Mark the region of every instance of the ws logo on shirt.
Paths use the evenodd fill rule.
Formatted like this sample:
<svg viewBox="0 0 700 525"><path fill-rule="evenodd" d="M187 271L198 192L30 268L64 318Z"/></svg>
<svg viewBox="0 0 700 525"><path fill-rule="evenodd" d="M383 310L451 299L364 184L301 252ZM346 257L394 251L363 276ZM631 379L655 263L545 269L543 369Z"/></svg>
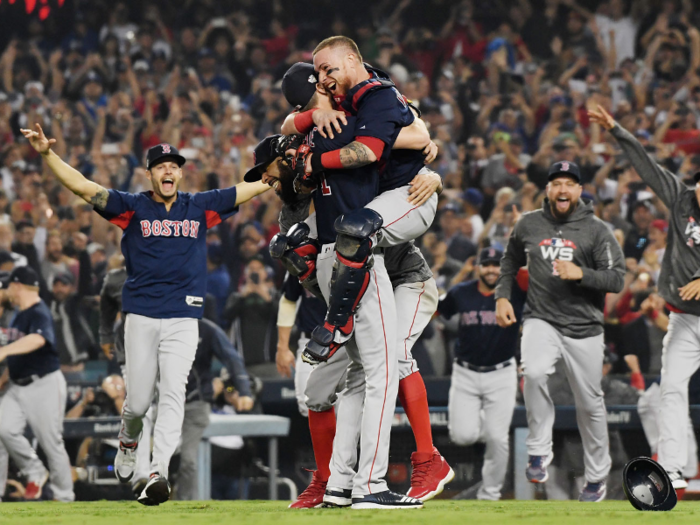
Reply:
<svg viewBox="0 0 700 525"><path fill-rule="evenodd" d="M143 237L157 236L168 237L184 237L197 238L200 225L200 221L188 220L181 221L163 220L156 220L152 221L146 220L142 220L140 224Z"/></svg>
<svg viewBox="0 0 700 525"><path fill-rule="evenodd" d="M553 265L553 275L559 275L554 265L554 260L560 260L569 262L573 261L576 245L571 241L559 238L552 238L550 239L545 239L539 243L542 256L545 260L551 261Z"/></svg>

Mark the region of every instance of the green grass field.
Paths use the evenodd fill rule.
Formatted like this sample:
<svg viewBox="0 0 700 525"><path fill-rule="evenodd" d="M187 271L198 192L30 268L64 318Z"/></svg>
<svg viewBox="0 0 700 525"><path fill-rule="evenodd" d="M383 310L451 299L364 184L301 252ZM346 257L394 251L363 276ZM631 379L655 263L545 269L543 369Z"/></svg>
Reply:
<svg viewBox="0 0 700 525"><path fill-rule="evenodd" d="M224 524L249 525L334 525L355 523L359 524L444 525L453 523L494 524L502 525L517 524L559 525L645 523L697 524L700 519L700 502L681 502L673 511L664 513L640 512L633 509L627 502L613 501L596 504L581 504L577 502L517 501L489 502L441 500L427 503L424 509L405 511L353 511L349 509L331 509L296 511L287 510L285 502L250 501L242 502L169 502L159 507L149 508L134 502L97 502L68 504L48 503L0 503L0 523L23 525L69 524L74 525L123 525L140 524L159 525L184 524L211 525Z"/></svg>

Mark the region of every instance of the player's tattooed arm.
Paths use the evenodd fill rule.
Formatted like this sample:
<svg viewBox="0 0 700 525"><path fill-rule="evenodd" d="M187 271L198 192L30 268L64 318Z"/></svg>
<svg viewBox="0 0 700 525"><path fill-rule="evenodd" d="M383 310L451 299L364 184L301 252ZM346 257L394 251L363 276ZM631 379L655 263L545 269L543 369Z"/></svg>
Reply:
<svg viewBox="0 0 700 525"><path fill-rule="evenodd" d="M347 169L361 167L376 161L377 159L374 153L368 146L354 140L353 142L344 147L340 151L340 160L343 167Z"/></svg>
<svg viewBox="0 0 700 525"><path fill-rule="evenodd" d="M106 208L109 196L108 192L104 187L98 186L97 193L89 199L89 203L99 210L103 210Z"/></svg>

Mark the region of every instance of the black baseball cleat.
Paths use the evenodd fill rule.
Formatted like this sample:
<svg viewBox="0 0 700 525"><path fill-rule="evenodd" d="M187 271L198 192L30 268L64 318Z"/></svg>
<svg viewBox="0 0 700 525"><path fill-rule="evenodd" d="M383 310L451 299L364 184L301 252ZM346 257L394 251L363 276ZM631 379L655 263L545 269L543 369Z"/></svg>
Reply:
<svg viewBox="0 0 700 525"><path fill-rule="evenodd" d="M323 499L324 507L348 507L352 505L352 489L347 489L335 488L331 487L326 489Z"/></svg>
<svg viewBox="0 0 700 525"><path fill-rule="evenodd" d="M148 506L156 506L167 501L170 497L171 491L170 485L166 478L157 473L152 473L149 479L137 501L142 504Z"/></svg>
<svg viewBox="0 0 700 525"><path fill-rule="evenodd" d="M356 510L375 509L414 509L423 508L423 504L420 500L386 490L382 492L352 498L352 509Z"/></svg>

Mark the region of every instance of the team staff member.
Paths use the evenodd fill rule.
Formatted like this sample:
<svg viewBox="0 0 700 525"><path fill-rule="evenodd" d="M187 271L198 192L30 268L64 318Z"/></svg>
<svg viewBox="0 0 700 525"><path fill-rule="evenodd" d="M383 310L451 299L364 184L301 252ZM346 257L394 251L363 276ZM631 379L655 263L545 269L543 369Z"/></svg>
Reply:
<svg viewBox="0 0 700 525"><path fill-rule="evenodd" d="M58 352L56 348L52 317L47 305L39 298L39 278L35 271L27 266L15 268L9 277L8 289L10 300L19 310L13 320L9 330L3 330L4 346L0 350L0 361L7 359L10 385L0 404L0 440L19 469L28 478L25 499L40 499L43 485L49 478L49 474L24 434L25 427L28 422L48 460L50 473L50 483L55 500L67 502L74 501L73 485L69 458L65 448L62 435L67 392L65 380L60 370Z"/></svg>
<svg viewBox="0 0 700 525"><path fill-rule="evenodd" d="M518 322L511 301L513 280L520 268L528 264L529 280L521 346L522 362L525 379L524 394L529 430L527 441L529 460L526 475L531 482L542 483L548 479L547 467L552 459L552 431L555 409L548 392L547 379L557 361L562 358L575 399L578 427L583 443L586 484L580 495L580 501L596 502L605 498L607 477L611 466L606 415L601 384L604 352L603 333L603 311L605 294L619 292L623 286L625 264L621 249L608 227L594 215L592 203L580 201L581 191L579 167L572 162L562 161L550 166L545 202L541 210L524 214L514 227L501 264L501 272L496 290L498 325L506 327Z"/></svg>
<svg viewBox="0 0 700 525"><path fill-rule="evenodd" d="M235 213L238 205L269 189L265 184L240 184L231 188L191 194L178 191L185 159L170 144L158 144L147 151L146 167L153 191L136 194L108 190L89 180L58 157L50 148L56 139L48 140L38 123L35 131L25 129L21 131L63 184L94 207L99 214L124 230L122 245L128 275L123 291L123 309L125 313L125 339L127 394L122 415L123 422L119 436L120 444L115 460L115 473L122 483L132 480L136 464L136 450L142 430L142 420L152 402L157 383L159 393L158 412L155 424L153 454L149 479L138 501L145 505L157 505L169 500L168 465L179 441L183 422L186 381L195 356L198 335L197 319L201 318L206 290L206 231Z"/></svg>
<svg viewBox="0 0 700 525"><path fill-rule="evenodd" d="M478 257L477 280L455 285L439 303L438 312L447 319L459 314L459 328L448 405L450 439L459 445L471 445L480 440L485 441L486 447L482 473L483 481L476 498L486 500L498 500L501 496L501 490L508 465L510 425L516 401L517 381L517 369L515 356L518 349L522 314L526 296L527 274L518 280L518 285L513 290L513 306L517 321L504 330L496 324L496 305L494 291L500 272L500 263L503 253L495 248L484 248Z"/></svg>
<svg viewBox="0 0 700 525"><path fill-rule="evenodd" d="M700 366L699 321L700 312L700 173L695 174L695 188L688 188L672 173L653 162L639 142L598 105L598 110L588 112L591 120L607 129L615 137L637 172L667 207L670 214L666 253L663 259L658 285L659 292L671 312L667 335L664 339L662 359L658 459L669 474L674 488L679 489L688 487L682 475L686 462L688 443L686 428L689 410L688 387L690 378Z"/></svg>

